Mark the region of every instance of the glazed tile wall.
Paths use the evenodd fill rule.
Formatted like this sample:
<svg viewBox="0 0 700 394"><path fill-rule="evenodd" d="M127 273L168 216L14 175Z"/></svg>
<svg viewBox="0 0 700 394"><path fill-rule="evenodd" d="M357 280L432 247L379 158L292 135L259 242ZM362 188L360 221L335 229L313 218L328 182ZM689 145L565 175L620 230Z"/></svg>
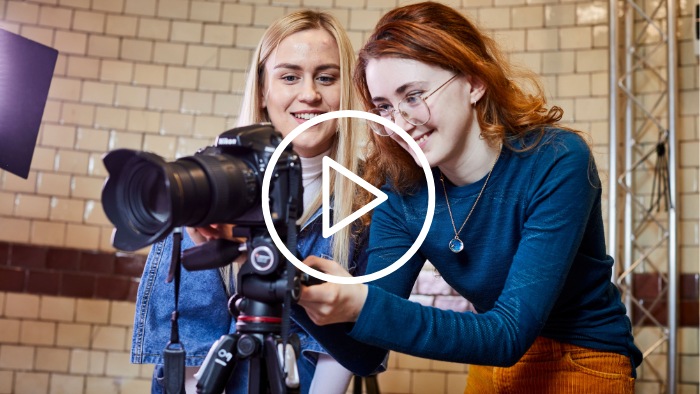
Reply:
<svg viewBox="0 0 700 394"><path fill-rule="evenodd" d="M74 249L0 243L0 292L8 292L10 304L0 310L14 311L9 314L16 317L32 317L36 315L32 310L39 304L40 320L66 320L75 308L75 302L84 307L76 313L76 319L99 323L104 321L107 311L105 302L111 302L112 311L118 310L122 324L133 318L133 309L127 308L134 302L139 278L145 264L145 256L137 255L98 253ZM379 377L382 387L399 392L407 385L415 387L431 382L427 387L446 387L447 394L464 382L464 375L468 367L464 365L421 360L405 355L391 355L389 371ZM469 302L459 295L435 272L430 264L426 264L415 283L410 300L424 305L461 312L473 310ZM697 325L698 274L683 274L680 279L682 340L681 347L683 355L683 380L692 382L692 364L696 359L692 334ZM665 287L658 274L635 274L634 297L647 301L654 298ZM88 328L71 325L62 327L74 331L70 340L56 340L56 346L76 347L89 342L91 334ZM25 325L29 331L22 335L26 338L48 344L50 336L43 336L48 325L41 322L32 322ZM645 326L637 335L637 342L647 347L659 339L659 331ZM0 323L0 338L15 338L20 325L11 323L5 326ZM25 364L27 371L44 370L38 359L33 365ZM665 320L665 308L656 308L653 313L658 320ZM657 367L664 359L655 353L648 362ZM640 380L638 384L650 390L654 388L654 383ZM102 317L95 318L85 311L91 308ZM640 377L649 375L644 373L646 365L639 368ZM28 372L15 367L13 371L23 373ZM77 382L78 377L74 375L70 381ZM695 313L688 312L688 308L695 308ZM50 354L66 354L59 351ZM642 315L637 312L636 320ZM42 349L42 354L50 350Z"/></svg>
<svg viewBox="0 0 700 394"><path fill-rule="evenodd" d="M114 301L0 292L0 394L37 393L113 393L134 394L150 392L150 378L153 366L129 364L128 357L135 304L131 302ZM424 359L392 352L389 361L389 370L377 376L382 393L406 393L463 393L469 367L465 365ZM679 330L681 393L697 393L698 353L698 328L684 327ZM647 366L639 369L638 393L659 393L656 384L643 382L645 374L653 373ZM659 331L646 327L636 338L641 345L650 345L659 339ZM664 374L664 356L660 353L651 355L651 362ZM431 276L433 270L426 270ZM436 287L429 283L424 286Z"/></svg>
<svg viewBox="0 0 700 394"><path fill-rule="evenodd" d="M129 354L135 304L131 302L83 299L2 292L0 296L0 393L86 393L149 393L153 366L129 364Z"/></svg>
<svg viewBox="0 0 700 394"><path fill-rule="evenodd" d="M335 14L346 28L356 50L383 13L399 4L394 0L314 0L217 2L173 0L50 0L24 1L4 0L0 2L0 27L53 47L60 51L29 180L23 180L5 172L0 176L0 241L110 251L111 226L102 211L99 196L106 172L99 158L106 151L119 148L147 149L171 159L187 155L212 142L213 137L234 124L241 96L248 59L267 25L284 14L306 7L324 9ZM607 13L605 3L509 0L460 0L447 2L495 33L494 37L509 50L513 58L542 75L553 103L564 108L566 122L592 134L603 172L606 166L607 100Z"/></svg>
<svg viewBox="0 0 700 394"><path fill-rule="evenodd" d="M686 273L698 273L700 257L698 253L699 233L699 210L700 204L698 198L698 166L699 156L698 135L700 107L699 99L698 58L694 53L692 42L693 32L692 33L694 7L696 3L688 1L679 3L678 30L678 60L677 75L679 91L678 96L679 119L678 124L679 155L678 190L680 251L679 271Z"/></svg>

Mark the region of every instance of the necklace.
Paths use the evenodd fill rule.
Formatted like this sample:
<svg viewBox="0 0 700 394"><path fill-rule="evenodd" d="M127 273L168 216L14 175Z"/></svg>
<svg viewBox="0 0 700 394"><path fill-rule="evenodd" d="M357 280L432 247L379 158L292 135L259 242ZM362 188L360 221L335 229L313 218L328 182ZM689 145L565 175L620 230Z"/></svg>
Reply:
<svg viewBox="0 0 700 394"><path fill-rule="evenodd" d="M440 179L442 183L446 199L448 209L452 223L455 233L455 237L449 242L448 246L450 250L454 253L458 253L462 251L464 247L463 241L459 238L459 234L467 222L475 208L490 178L491 174L500 155L500 148L499 152L490 171L489 172L486 180L478 196L467 217L458 232L455 225L448 198L445 185L444 174L440 171L441 176Z"/></svg>

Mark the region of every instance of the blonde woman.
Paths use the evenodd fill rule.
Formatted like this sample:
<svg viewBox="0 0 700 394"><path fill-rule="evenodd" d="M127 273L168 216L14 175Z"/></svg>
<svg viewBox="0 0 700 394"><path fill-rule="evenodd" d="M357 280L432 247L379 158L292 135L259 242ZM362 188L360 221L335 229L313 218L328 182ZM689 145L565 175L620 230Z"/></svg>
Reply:
<svg viewBox="0 0 700 394"><path fill-rule="evenodd" d="M305 121L326 112L355 108L351 78L354 56L349 39L337 19L329 14L311 11L301 11L279 19L268 28L254 54L247 81L238 126L270 121L285 136ZM299 222L301 229L298 239L298 249L303 257L316 256L333 260L353 275L363 274L366 266L365 244L367 236L358 232L358 227L348 226L331 238L324 239L321 232L321 177L323 156L327 156L356 173L358 169L358 146L364 130L354 119L347 118L323 123L309 129L293 141L294 148L301 158L304 193L304 212ZM223 334L235 331L234 323L227 315L226 298L235 291L233 264L219 272L183 272L181 284L180 324L181 338L187 353L188 376L192 375L201 364L211 344ZM139 289L132 347L132 362L162 364L162 350L169 340L172 287L164 284L167 267L163 262L169 258L172 246L172 237L152 247ZM300 335L303 355L298 360L303 393L345 393L352 374L328 355L324 348L295 324L292 331ZM205 228L189 229L183 243L183 248L214 238L231 237L230 225L213 225ZM228 393L247 392L247 362L237 364L227 389ZM354 183L339 175L329 180L334 196L353 197L356 193ZM333 217L336 222L354 212L353 198L334 198ZM155 368L152 393L162 393L162 365ZM192 379L188 379L187 390L197 384Z"/></svg>

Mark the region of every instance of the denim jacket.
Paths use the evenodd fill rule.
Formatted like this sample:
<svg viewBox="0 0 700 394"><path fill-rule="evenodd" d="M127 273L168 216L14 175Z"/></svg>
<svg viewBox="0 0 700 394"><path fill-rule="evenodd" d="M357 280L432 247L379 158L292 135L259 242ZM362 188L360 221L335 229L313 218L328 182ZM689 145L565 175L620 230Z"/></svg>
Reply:
<svg viewBox="0 0 700 394"><path fill-rule="evenodd" d="M227 303L228 299L218 270L210 270L190 272L183 269L181 274L178 323L180 339L186 351L186 366L192 367L201 366L212 344L222 335L235 332L235 320L228 314ZM138 290L132 340L131 363L142 363L163 364L163 350L169 341L171 328L170 317L174 307L174 285L165 283L172 253L173 241L172 236L153 245L147 260ZM322 235L321 208L302 227L298 238L297 249L303 258L312 255L329 259L332 254L332 238L325 239ZM349 272L355 276L364 274L367 262L366 252L369 228L357 240L351 239L350 251L353 255L349 265ZM327 353L320 344L311 337L299 326L292 322L291 332L297 333L301 340L303 356L315 367L317 353ZM188 235L183 233L182 250L191 247L195 244Z"/></svg>

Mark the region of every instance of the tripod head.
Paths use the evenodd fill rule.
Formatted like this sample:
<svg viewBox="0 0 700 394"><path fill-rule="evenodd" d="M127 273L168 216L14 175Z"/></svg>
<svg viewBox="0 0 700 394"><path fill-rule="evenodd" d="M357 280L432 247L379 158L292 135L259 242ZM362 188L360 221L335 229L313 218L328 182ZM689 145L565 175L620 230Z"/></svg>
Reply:
<svg viewBox="0 0 700 394"><path fill-rule="evenodd" d="M249 384L249 393L268 393L282 394L296 391L299 387L299 377L296 368L296 360L301 351L297 335L292 335L286 345L283 336L283 324L290 325L284 319L285 295L290 294L288 303L296 303L300 296L303 277L298 269L287 262L272 240L266 228L254 228L249 230L244 249L240 243L221 239L207 242L186 250L182 253L182 265L188 270L214 269L229 264L245 250L248 256L238 272L236 294L229 299L229 313L237 318L236 333L222 336L212 347L197 375L198 381L198 393L222 393L238 360L250 359ZM294 271L289 275L289 268Z"/></svg>

